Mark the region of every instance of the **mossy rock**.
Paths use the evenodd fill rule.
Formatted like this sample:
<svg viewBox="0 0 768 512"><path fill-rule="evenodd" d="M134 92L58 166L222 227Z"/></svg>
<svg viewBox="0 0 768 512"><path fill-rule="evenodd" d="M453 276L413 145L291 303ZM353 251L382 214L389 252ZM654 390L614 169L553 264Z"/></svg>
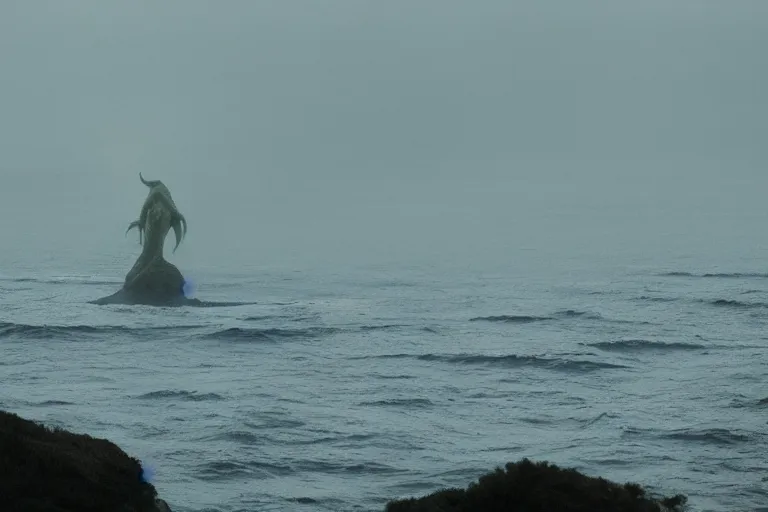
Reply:
<svg viewBox="0 0 768 512"><path fill-rule="evenodd" d="M75 434L62 429L47 427L8 412L0 411L0 508L5 512L157 512L164 503L158 499L154 486L142 480L142 468L139 461L129 456L114 443L82 434Z"/></svg>
<svg viewBox="0 0 768 512"><path fill-rule="evenodd" d="M653 498L637 484L617 484L601 478L589 477L573 469L563 469L546 462L534 462L524 459L518 462L506 464L505 469L498 468L494 471L481 477L466 489L445 489L421 498L414 498L392 501L387 504L385 512L656 512L681 511L687 500L681 495L669 498Z"/></svg>

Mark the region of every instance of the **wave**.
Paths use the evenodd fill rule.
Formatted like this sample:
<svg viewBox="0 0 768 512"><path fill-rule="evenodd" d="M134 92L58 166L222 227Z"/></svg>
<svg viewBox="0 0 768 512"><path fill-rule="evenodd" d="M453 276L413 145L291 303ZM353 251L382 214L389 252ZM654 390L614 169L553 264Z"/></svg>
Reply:
<svg viewBox="0 0 768 512"><path fill-rule="evenodd" d="M582 424L582 428L587 428L599 422L604 419L608 418L609 419L613 419L617 417L616 415L610 413L602 412L597 417L585 419L577 419L577 421Z"/></svg>
<svg viewBox="0 0 768 512"><path fill-rule="evenodd" d="M523 315L500 315L498 316L474 317L469 320L473 322L480 321L492 322L515 323L527 323L551 320L554 318L548 317L542 317Z"/></svg>
<svg viewBox="0 0 768 512"><path fill-rule="evenodd" d="M191 401L223 400L225 398L218 394L214 393L197 394L197 392L164 390L147 393L137 396L138 399L173 399Z"/></svg>
<svg viewBox="0 0 768 512"><path fill-rule="evenodd" d="M760 279L768 278L768 273L706 273L701 275L701 277L706 278L762 278Z"/></svg>
<svg viewBox="0 0 768 512"><path fill-rule="evenodd" d="M242 461L231 460L223 461L212 461L201 464L196 468L196 478L210 481L233 480L259 478L271 478L303 473L312 473L316 472L328 474L361 475L396 473L400 471L392 466L374 462L369 462L354 464L335 463L325 460L305 460L292 461L292 464L267 463L256 460Z"/></svg>
<svg viewBox="0 0 768 512"><path fill-rule="evenodd" d="M724 307L736 309L763 309L768 308L768 303L758 302L747 302L730 299L717 299L713 300L704 300L703 302L707 303L714 306L720 307Z"/></svg>
<svg viewBox="0 0 768 512"><path fill-rule="evenodd" d="M429 362L436 362L460 365L474 365L497 366L507 368L516 368L529 367L568 372L589 372L610 369L626 369L628 366L598 361L582 360L559 358L551 358L535 356L499 355L495 356L489 355L465 354L448 355L442 354L424 354L420 355L408 354L386 354L375 356L360 356L352 359L412 359Z"/></svg>
<svg viewBox="0 0 768 512"><path fill-rule="evenodd" d="M362 402L358 405L365 406L401 407L416 408L431 407L434 403L428 399L420 398L404 398L400 399L390 399Z"/></svg>
<svg viewBox="0 0 768 512"><path fill-rule="evenodd" d="M761 408L768 407L768 397L761 399L756 399L752 398L748 399L742 396L742 397L734 399L730 405L730 407L737 408Z"/></svg>
<svg viewBox="0 0 768 512"><path fill-rule="evenodd" d="M142 327L134 328L122 326L100 326L78 325L61 326L51 325L33 325L8 322L0 322L0 338L29 339L66 339L81 338L85 336L91 337L118 334L139 336L151 332L166 330L185 330L197 328L200 326L172 326Z"/></svg>
<svg viewBox="0 0 768 512"><path fill-rule="evenodd" d="M274 315L262 315L250 316L243 318L243 321L253 322L271 320L287 319L291 319L302 320L292 315L284 315L276 314Z"/></svg>
<svg viewBox="0 0 768 512"><path fill-rule="evenodd" d="M651 302L657 302L662 303L675 302L681 299L676 298L668 297L648 296L644 295L637 298L637 300Z"/></svg>
<svg viewBox="0 0 768 512"><path fill-rule="evenodd" d="M590 343L585 345L605 351L624 352L663 351L673 351L696 350L706 349L707 347L703 345L690 343L653 341L640 339L633 339L629 340L622 340L603 342Z"/></svg>
<svg viewBox="0 0 768 512"><path fill-rule="evenodd" d="M348 464L331 462L326 460L304 460L296 463L296 469L303 472L337 473L348 475L354 474L363 475L400 473L399 469L385 464L374 462L364 462L356 464Z"/></svg>
<svg viewBox="0 0 768 512"><path fill-rule="evenodd" d="M696 275L692 273L688 272L678 271L672 271L668 272L665 272L660 274L660 276L669 277L696 277Z"/></svg>
<svg viewBox="0 0 768 512"><path fill-rule="evenodd" d="M373 374L372 377L375 378L385 380L407 380L417 378L413 375L401 374L393 374L389 375L385 374Z"/></svg>
<svg viewBox="0 0 768 512"><path fill-rule="evenodd" d="M197 478L203 480L209 481L230 480L245 478L250 479L256 477L271 478L277 476L285 476L295 473L295 470L286 465L271 464L255 461L246 462L228 461L212 461L202 464L197 467Z"/></svg>
<svg viewBox="0 0 768 512"><path fill-rule="evenodd" d="M258 433L238 430L234 430L221 433L204 439L204 441L210 442L211 441L225 441L232 442L248 446L249 445L257 445L263 442L264 440L263 436Z"/></svg>
<svg viewBox="0 0 768 512"><path fill-rule="evenodd" d="M383 325L364 325L359 327L360 331L366 332L373 331L388 330L392 330L402 328L408 326L396 324L385 324Z"/></svg>
<svg viewBox="0 0 768 512"><path fill-rule="evenodd" d="M49 277L34 277L30 276L18 277L2 276L0 281L20 283L60 284L100 285L123 285L123 280L119 279L97 278L90 276L71 276Z"/></svg>
<svg viewBox="0 0 768 512"><path fill-rule="evenodd" d="M549 321L568 318L602 319L603 317L598 314L574 310L562 310L548 316L518 315L503 315L475 317L470 319L470 321L479 321L509 323L527 323Z"/></svg>
<svg viewBox="0 0 768 512"><path fill-rule="evenodd" d="M359 446L361 442L375 440L379 434L354 434L340 435L336 432L332 432L337 435L301 439L289 438L280 435L276 436L271 436L268 434L260 434L259 439L260 443L290 446L334 445L340 448L354 448ZM316 432L331 433L327 431L313 431Z"/></svg>
<svg viewBox="0 0 768 512"><path fill-rule="evenodd" d="M761 309L768 308L768 303L762 302L753 302L741 301L733 299L687 299L679 297L673 297L653 296L641 295L634 300L650 302L667 303L685 301L687 300L719 307L728 307L738 309ZM760 290L749 290L741 293L741 295L753 294L764 292Z"/></svg>
<svg viewBox="0 0 768 512"><path fill-rule="evenodd" d="M288 501L297 502L295 503L307 505L308 504L317 504L319 503L317 499L312 498L308 497L297 497L293 498L287 498Z"/></svg>
<svg viewBox="0 0 768 512"><path fill-rule="evenodd" d="M716 445L733 445L747 443L754 441L755 433L742 432L721 428L697 429L678 429L670 431L660 431L652 429L640 429L629 427L621 434L624 436L632 436L637 435L647 437L652 437L677 441L693 442ZM766 434L759 433L758 437L764 437Z"/></svg>
<svg viewBox="0 0 768 512"><path fill-rule="evenodd" d="M201 335L201 337L208 339L235 341L269 341L273 342L286 339L317 338L334 334L340 331L339 329L330 327L312 327L300 329L262 328L249 328L233 327Z"/></svg>
<svg viewBox="0 0 768 512"><path fill-rule="evenodd" d="M729 445L745 443L751 441L751 436L726 429L713 428L715 429L696 430L692 429L683 429L662 435L661 437L676 440L703 442L708 444Z"/></svg>
<svg viewBox="0 0 768 512"><path fill-rule="evenodd" d="M232 302L226 301L202 301L198 299L190 299L183 305L190 307L206 308L229 307L233 307L253 305L261 305L257 302L242 302L236 301Z"/></svg>
<svg viewBox="0 0 768 512"><path fill-rule="evenodd" d="M721 278L725 279L734 278L732 279L741 278L768 278L768 273L756 273L752 272L740 273L694 273L682 271L672 271L659 274L664 277L679 277L702 278Z"/></svg>
<svg viewBox="0 0 768 512"><path fill-rule="evenodd" d="M209 339L220 339L236 341L266 341L273 342L286 339L317 338L328 336L344 332L369 332L394 330L409 326L396 324L387 324L383 325L364 325L352 328L322 327L292 328L254 328L232 327L206 334L200 336ZM302 319L294 319L298 321Z"/></svg>
<svg viewBox="0 0 768 512"><path fill-rule="evenodd" d="M620 324L651 325L648 321L641 321L605 318L601 314L569 309L558 311L548 316L520 315L507 315L485 316L469 318L471 322L479 322L477 321L516 324L523 324L539 322L549 322L578 319L600 321L609 323Z"/></svg>
<svg viewBox="0 0 768 512"><path fill-rule="evenodd" d="M27 405L35 407L43 407L58 406L62 406L75 405L75 403L67 401L59 400L46 400L41 402L27 402Z"/></svg>
<svg viewBox="0 0 768 512"><path fill-rule="evenodd" d="M243 318L242 320L248 322L258 322L274 320L287 320L295 322L301 322L318 321L320 318L320 314L316 313L312 314L308 314L305 312L292 314L274 314L252 315Z"/></svg>

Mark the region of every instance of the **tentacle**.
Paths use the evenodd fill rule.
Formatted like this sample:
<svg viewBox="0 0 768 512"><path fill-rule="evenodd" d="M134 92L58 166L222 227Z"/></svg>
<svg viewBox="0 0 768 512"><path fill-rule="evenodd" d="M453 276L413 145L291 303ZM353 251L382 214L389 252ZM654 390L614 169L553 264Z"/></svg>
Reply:
<svg viewBox="0 0 768 512"><path fill-rule="evenodd" d="M151 207L151 203L149 201L145 201L145 202L140 213L139 220L138 220L140 228L142 228L146 227L146 225L148 214L149 208Z"/></svg>
<svg viewBox="0 0 768 512"><path fill-rule="evenodd" d="M174 230L177 242L176 246L177 248L183 238L186 234L187 228L186 220L178 210L175 204L171 198L164 194L158 194L157 196L159 201L164 204L172 216L172 222L171 224ZM174 248L175 253L176 248Z"/></svg>
<svg viewBox="0 0 768 512"><path fill-rule="evenodd" d="M187 223L185 218L181 213L177 211L178 216L181 223L183 227L183 237L186 237L187 229Z"/></svg>
<svg viewBox="0 0 768 512"><path fill-rule="evenodd" d="M140 173L140 178L141 182L150 188L152 188L160 184L162 182L158 180L153 180L149 181L144 179L141 172Z"/></svg>
<svg viewBox="0 0 768 512"><path fill-rule="evenodd" d="M139 226L139 221L137 220L130 223L125 233L126 237L129 231L134 228L138 228Z"/></svg>
<svg viewBox="0 0 768 512"><path fill-rule="evenodd" d="M171 225L174 231L176 242L176 244L172 252L176 253L175 252L179 245L183 236L180 221L178 217L175 217L173 220Z"/></svg>
<svg viewBox="0 0 768 512"><path fill-rule="evenodd" d="M185 218L180 212L176 211L173 218L172 225L175 235L176 241L176 245L173 250L173 253L177 249L180 243L186 235L187 229L187 223Z"/></svg>
<svg viewBox="0 0 768 512"><path fill-rule="evenodd" d="M130 229L137 228L139 232L139 243L142 244L142 238L143 228L141 224L140 225L140 221L137 220L130 223L128 228L125 233L126 237Z"/></svg>

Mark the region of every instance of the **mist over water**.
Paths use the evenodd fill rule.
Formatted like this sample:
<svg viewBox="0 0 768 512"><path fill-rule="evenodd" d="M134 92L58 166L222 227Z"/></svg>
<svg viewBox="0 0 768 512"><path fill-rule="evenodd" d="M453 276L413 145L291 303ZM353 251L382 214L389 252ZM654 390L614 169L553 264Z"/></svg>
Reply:
<svg viewBox="0 0 768 512"><path fill-rule="evenodd" d="M768 4L762 1L530 2L349 2L137 2L115 5L79 0L70 2L9 3L0 6L0 351L0 406L20 414L109 438L131 453L151 460L152 480L175 510L381 510L386 499L467 483L495 465L527 456L553 460L613 479L629 479L689 495L695 510L758 510L766 500L765 376L768 253L765 204L768 121ZM174 310L84 304L117 289L141 250L135 232L123 236L147 193L137 173L167 184L190 229L176 252L165 256L186 274L188 293L203 301L256 302L242 307Z"/></svg>

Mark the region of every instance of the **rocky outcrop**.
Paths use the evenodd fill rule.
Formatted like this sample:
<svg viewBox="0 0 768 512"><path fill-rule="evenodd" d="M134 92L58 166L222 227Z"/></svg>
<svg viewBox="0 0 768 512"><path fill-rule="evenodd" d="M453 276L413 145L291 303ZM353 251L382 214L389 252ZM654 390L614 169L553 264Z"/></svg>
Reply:
<svg viewBox="0 0 768 512"><path fill-rule="evenodd" d="M516 512L657 512L680 511L687 501L682 495L667 498L653 498L637 484L620 485L601 478L590 477L571 469L563 469L545 462L536 463L524 459L516 463L508 463L504 469L499 468L495 471L485 475L466 489L448 489L439 491L424 497L392 501L387 504L385 512Z"/></svg>
<svg viewBox="0 0 768 512"><path fill-rule="evenodd" d="M109 441L45 426L4 411L0 411L0 469L2 473L0 480L0 509L6 512L170 512L168 505L158 497L154 486L144 480L142 467L139 461L129 456L117 446Z"/></svg>
<svg viewBox="0 0 768 512"><path fill-rule="evenodd" d="M129 456L112 442L45 426L0 410L0 509L4 512L171 512L166 502L158 498L155 487L146 481L144 470L139 461ZM486 474L466 489L445 489L423 497L391 501L386 505L385 512L661 512L682 511L687 501L685 496L663 497L652 496L637 484L619 484L600 478L590 477L572 469L563 469L546 462L534 462L524 459Z"/></svg>

